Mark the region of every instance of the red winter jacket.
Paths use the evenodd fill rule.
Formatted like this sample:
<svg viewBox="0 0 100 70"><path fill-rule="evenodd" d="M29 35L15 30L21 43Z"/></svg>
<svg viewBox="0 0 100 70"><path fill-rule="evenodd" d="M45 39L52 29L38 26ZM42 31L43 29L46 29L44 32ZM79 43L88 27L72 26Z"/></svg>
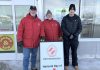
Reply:
<svg viewBox="0 0 100 70"><path fill-rule="evenodd" d="M45 19L42 24L41 35L42 36L44 36L47 42L48 41L59 41L60 40L60 36L62 36L62 34L61 30L60 25L57 21L52 19L52 20Z"/></svg>
<svg viewBox="0 0 100 70"><path fill-rule="evenodd" d="M18 29L17 38L18 42L23 41L23 46L26 48L34 48L38 47L40 39L40 34L41 20L37 17L35 18L28 14L27 16L22 19L18 27Z"/></svg>

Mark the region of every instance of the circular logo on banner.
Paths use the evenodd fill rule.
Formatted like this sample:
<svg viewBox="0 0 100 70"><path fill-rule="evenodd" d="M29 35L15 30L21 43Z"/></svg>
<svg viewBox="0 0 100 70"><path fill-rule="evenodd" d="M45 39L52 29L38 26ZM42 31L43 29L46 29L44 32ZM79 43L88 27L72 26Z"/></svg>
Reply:
<svg viewBox="0 0 100 70"><path fill-rule="evenodd" d="M13 41L11 37L7 36L1 36L0 39L0 48L4 50L10 50L8 49L12 48L13 45Z"/></svg>
<svg viewBox="0 0 100 70"><path fill-rule="evenodd" d="M48 55L51 57L52 57L56 56L57 50L57 48L53 45L49 45L48 51Z"/></svg>

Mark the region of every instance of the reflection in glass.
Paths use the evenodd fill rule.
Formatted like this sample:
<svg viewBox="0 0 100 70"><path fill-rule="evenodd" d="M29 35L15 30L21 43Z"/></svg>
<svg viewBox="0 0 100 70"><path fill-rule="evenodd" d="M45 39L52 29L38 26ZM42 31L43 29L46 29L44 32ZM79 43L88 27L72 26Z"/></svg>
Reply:
<svg viewBox="0 0 100 70"><path fill-rule="evenodd" d="M79 0L74 0L76 1L70 0L55 0L55 2L52 0L44 0L44 15L45 15L48 9L52 11L54 19L59 20L57 21L61 23L62 17L66 15L67 13L68 15L69 10L68 12L69 6L69 5L73 3L74 4L76 5L76 12L78 15L79 11ZM64 10L65 10L65 12L61 12ZM51 4L52 4L52 5L51 6ZM45 16L44 17L45 19Z"/></svg>
<svg viewBox="0 0 100 70"><path fill-rule="evenodd" d="M2 6L1 4L0 8L1 12L0 10L0 31L12 31L13 30L13 26L12 15L12 11L11 6Z"/></svg>
<svg viewBox="0 0 100 70"><path fill-rule="evenodd" d="M95 0L97 1L96 4L96 15L95 19L94 32L94 38L100 38L100 0Z"/></svg>
<svg viewBox="0 0 100 70"><path fill-rule="evenodd" d="M99 31L100 27L100 12L99 14L100 10L100 1L98 0L82 0L81 5L81 17L83 26L83 30L81 36L83 38L99 38L100 36L100 29ZM88 4L87 5L87 3L88 3Z"/></svg>
<svg viewBox="0 0 100 70"><path fill-rule="evenodd" d="M29 11L29 7L31 6L15 6L15 10L16 18L16 26L18 29L18 25L23 17L25 17ZM18 49L18 53L22 53L23 51L23 47L19 47L18 45L17 51Z"/></svg>
<svg viewBox="0 0 100 70"><path fill-rule="evenodd" d="M18 28L18 24L19 24L22 18L26 16L29 10L29 6L23 6L25 5L21 6L15 6L15 10L16 18L16 28Z"/></svg>

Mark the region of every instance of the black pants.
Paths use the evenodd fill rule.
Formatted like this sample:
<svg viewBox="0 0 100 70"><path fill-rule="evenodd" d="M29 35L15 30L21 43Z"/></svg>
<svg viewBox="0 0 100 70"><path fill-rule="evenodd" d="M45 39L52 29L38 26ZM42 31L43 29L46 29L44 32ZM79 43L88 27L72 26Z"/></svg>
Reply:
<svg viewBox="0 0 100 70"><path fill-rule="evenodd" d="M64 62L65 66L68 66L69 64L69 51L71 47L72 60L72 65L74 66L78 66L78 62L77 59L78 61L77 56L77 50L79 42L78 41L78 37L74 37L71 41L69 38L64 38Z"/></svg>

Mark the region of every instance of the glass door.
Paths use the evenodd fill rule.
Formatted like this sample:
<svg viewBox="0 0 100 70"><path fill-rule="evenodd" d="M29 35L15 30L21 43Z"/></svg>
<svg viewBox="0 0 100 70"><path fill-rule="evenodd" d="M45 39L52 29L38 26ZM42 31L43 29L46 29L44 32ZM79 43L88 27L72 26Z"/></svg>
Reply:
<svg viewBox="0 0 100 70"><path fill-rule="evenodd" d="M22 59L22 51L21 47L20 50L17 46L17 39L16 34L17 36L17 30L18 24L19 24L21 19L28 13L30 5L35 5L35 0L0 0L0 60L13 60Z"/></svg>

